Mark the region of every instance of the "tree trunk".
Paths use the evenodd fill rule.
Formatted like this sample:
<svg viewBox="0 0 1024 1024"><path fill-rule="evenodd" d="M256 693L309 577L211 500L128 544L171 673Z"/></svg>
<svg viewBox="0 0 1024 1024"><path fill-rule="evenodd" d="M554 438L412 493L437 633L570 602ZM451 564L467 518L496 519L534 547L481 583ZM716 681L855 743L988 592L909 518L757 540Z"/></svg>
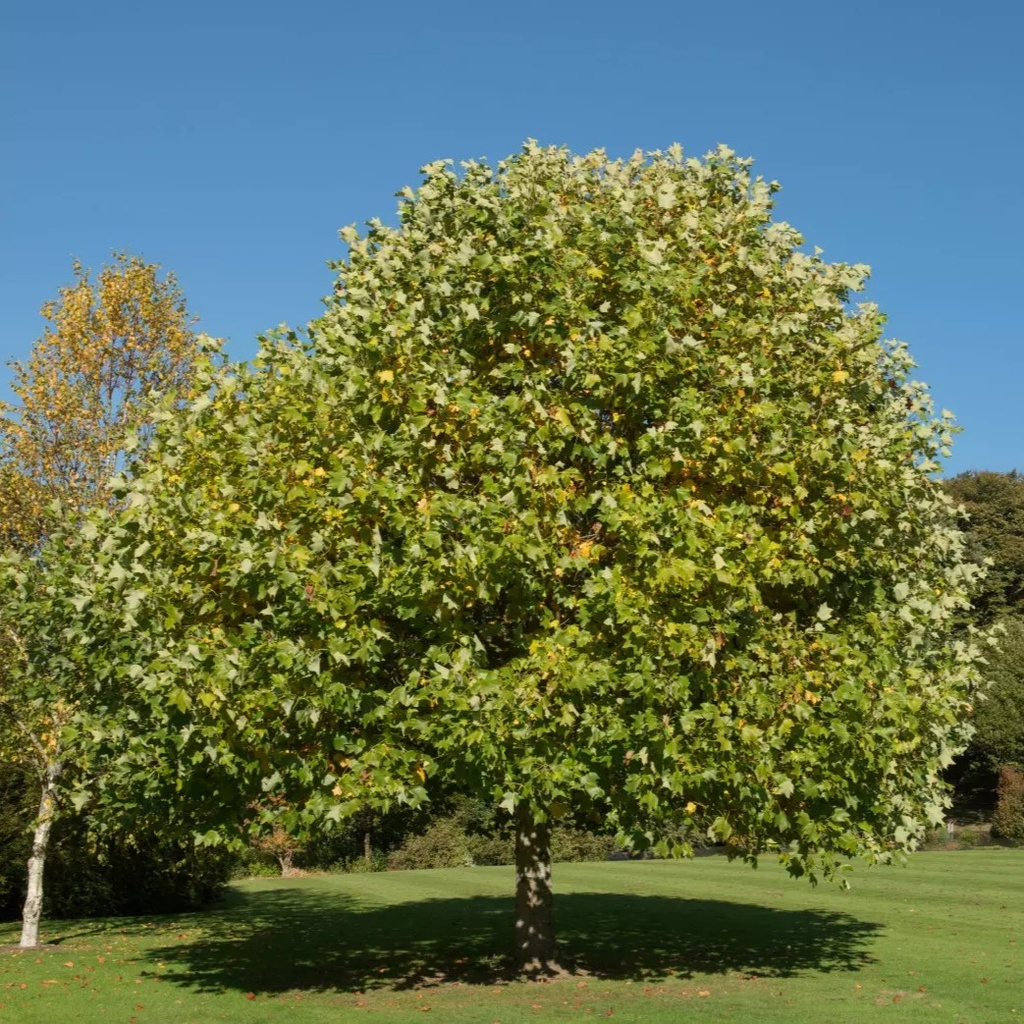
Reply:
<svg viewBox="0 0 1024 1024"><path fill-rule="evenodd" d="M516 812L516 851L515 957L518 968L526 974L558 973L560 969L555 959L554 899L551 884L550 822L537 823L528 807L521 805Z"/></svg>
<svg viewBox="0 0 1024 1024"><path fill-rule="evenodd" d="M57 782L60 776L62 766L57 762L47 766L43 782L38 815L33 835L32 852L27 864L28 872L28 888L23 910L23 922L19 945L23 948L32 948L39 945L39 927L42 913L44 869L50 835L57 804Z"/></svg>
<svg viewBox="0 0 1024 1024"><path fill-rule="evenodd" d="M369 828L364 831L363 846L364 860L368 866L372 864L372 855L371 832Z"/></svg>

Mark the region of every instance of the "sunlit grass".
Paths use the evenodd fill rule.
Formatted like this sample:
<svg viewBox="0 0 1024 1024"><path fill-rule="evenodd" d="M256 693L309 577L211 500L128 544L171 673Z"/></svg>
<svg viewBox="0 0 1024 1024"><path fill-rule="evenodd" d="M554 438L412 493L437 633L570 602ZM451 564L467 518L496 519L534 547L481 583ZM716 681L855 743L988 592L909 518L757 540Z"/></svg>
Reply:
<svg viewBox="0 0 1024 1024"><path fill-rule="evenodd" d="M508 981L506 958L512 924L511 875L508 868L477 868L242 882L213 911L170 918L49 923L44 938L56 945L46 952L6 953L0 961L0 1021L147 1022L389 1020L421 1019L425 1011L444 1021L555 1021L605 1015L620 1021L736 1020L777 1021L876 1021L882 1007L902 1020L987 1021L1024 1016L1024 851L983 850L917 855L907 869L857 869L851 892L792 881L774 864L755 871L714 856L684 863L656 862L557 865L557 912L563 959L579 973L544 985ZM16 941L16 927L0 927L0 941Z"/></svg>

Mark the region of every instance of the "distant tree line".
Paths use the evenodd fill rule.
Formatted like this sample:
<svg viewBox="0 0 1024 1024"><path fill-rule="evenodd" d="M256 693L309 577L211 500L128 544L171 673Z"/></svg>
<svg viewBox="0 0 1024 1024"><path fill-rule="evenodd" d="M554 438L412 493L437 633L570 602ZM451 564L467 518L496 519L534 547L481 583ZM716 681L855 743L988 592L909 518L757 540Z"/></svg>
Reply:
<svg viewBox="0 0 1024 1024"><path fill-rule="evenodd" d="M949 775L955 789L954 813L966 817L989 817L995 813L994 831L1024 841L1024 803L1020 796L1024 766L1024 477L1018 472L968 471L944 482L947 493L963 508L959 526L966 533L968 556L988 567L964 621L982 629L998 626L1000 631L998 648L987 655L983 672L989 684L985 697L977 702L972 719L976 731L966 751L958 758Z"/></svg>

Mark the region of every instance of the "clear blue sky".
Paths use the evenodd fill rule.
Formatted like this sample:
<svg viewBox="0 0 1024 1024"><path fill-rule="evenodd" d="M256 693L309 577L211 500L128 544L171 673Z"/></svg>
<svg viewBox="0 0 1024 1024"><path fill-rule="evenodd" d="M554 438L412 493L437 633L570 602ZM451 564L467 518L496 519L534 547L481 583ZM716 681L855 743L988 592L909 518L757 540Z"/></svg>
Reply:
<svg viewBox="0 0 1024 1024"><path fill-rule="evenodd" d="M602 146L615 156L678 142L698 156L720 141L755 159L758 172L783 184L776 211L834 260L870 263L874 272L868 297L889 314L889 334L908 341L939 408L950 408L964 428L946 471L1024 468L1024 331L1019 307L1024 296L1024 63L1024 5L1018 0L748 2L519 0L516 4L365 2L143 3L10 0L0 30L0 162L0 357L23 358L42 328L37 308L69 279L73 256L96 270L115 249L127 249L176 272L203 330L228 338L232 356L249 358L257 334L282 323L302 325L317 315L332 281L324 262L341 255L340 226L394 213L398 188L418 182L418 167L438 157L501 159L530 137L583 151Z"/></svg>

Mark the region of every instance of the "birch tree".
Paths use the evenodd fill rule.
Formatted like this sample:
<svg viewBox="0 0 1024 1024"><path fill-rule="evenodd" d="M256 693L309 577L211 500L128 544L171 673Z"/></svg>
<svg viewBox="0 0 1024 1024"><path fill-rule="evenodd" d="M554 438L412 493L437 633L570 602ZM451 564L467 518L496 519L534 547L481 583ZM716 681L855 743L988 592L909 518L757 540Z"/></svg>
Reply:
<svg viewBox="0 0 1024 1024"><path fill-rule="evenodd" d="M181 396L188 391L198 340L176 279L138 257L120 253L93 278L78 262L73 265L74 281L41 309L46 327L25 361L12 363L14 403L0 403L0 542L10 552L3 565L0 622L3 659L0 696L0 750L7 761L28 764L40 783L40 802L35 822L21 945L37 945L42 906L44 867L52 824L62 802L62 782L68 770L67 740L84 681L67 654L74 646L74 621L68 618L69 581L81 565L67 566L69 550L84 563L91 554L76 535L76 521L89 510L110 510L117 502L107 484L123 463L127 448L144 446L149 434L148 411L155 392Z"/></svg>
<svg viewBox="0 0 1024 1024"><path fill-rule="evenodd" d="M120 466L129 437L146 429L142 420L151 392L180 391L187 388L197 341L182 293L172 273L161 277L159 265L119 252L94 277L76 261L73 265L74 280L40 309L46 325L26 360L11 363L14 402L0 402L0 538L6 546L34 547L49 528L54 500L75 511L110 505L109 481Z"/></svg>

